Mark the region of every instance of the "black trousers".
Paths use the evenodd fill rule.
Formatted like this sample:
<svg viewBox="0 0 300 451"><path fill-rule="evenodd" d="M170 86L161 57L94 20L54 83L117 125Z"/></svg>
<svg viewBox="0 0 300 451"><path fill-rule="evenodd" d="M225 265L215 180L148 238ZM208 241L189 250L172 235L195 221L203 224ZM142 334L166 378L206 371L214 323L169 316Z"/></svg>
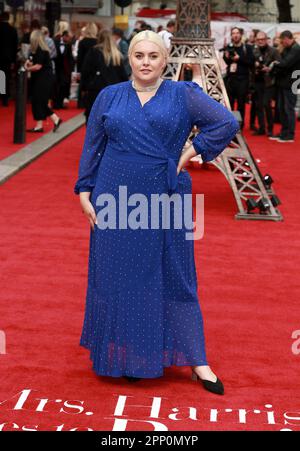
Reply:
<svg viewBox="0 0 300 451"><path fill-rule="evenodd" d="M53 86L53 78L49 75L44 75L37 78L32 77L32 98L31 96L32 112L33 116L36 121L43 120L52 115L53 111L48 107L48 103L50 98L52 86Z"/></svg>
<svg viewBox="0 0 300 451"><path fill-rule="evenodd" d="M239 78L233 75L229 75L226 80L226 87L229 99L231 105L231 109L234 110L235 106L235 102L237 102L237 109L240 113L242 118L241 129L244 127L245 111L245 107L247 99L249 88L249 78Z"/></svg>
<svg viewBox="0 0 300 451"><path fill-rule="evenodd" d="M266 88L264 83L259 82L255 84L255 90L257 97L257 112L259 127L259 131L265 132L266 128L266 121L267 123L267 128L269 132L272 132L273 130L274 121L272 107L272 100L275 95L275 88L272 86Z"/></svg>
<svg viewBox="0 0 300 451"><path fill-rule="evenodd" d="M297 99L297 95L293 93L291 88L289 89L283 88L279 88L279 107L281 126L281 136L287 138L293 139L295 135L296 119L296 114L295 110Z"/></svg>
<svg viewBox="0 0 300 451"><path fill-rule="evenodd" d="M58 109L63 108L63 101L65 98L69 98L70 94L71 82L71 74L68 76L69 75L59 74L60 73L56 74L56 79L53 102L54 100L54 108Z"/></svg>
<svg viewBox="0 0 300 451"><path fill-rule="evenodd" d="M251 92L251 100L250 117L250 127L251 127L255 126L255 122L257 117L257 95L255 91L253 92Z"/></svg>

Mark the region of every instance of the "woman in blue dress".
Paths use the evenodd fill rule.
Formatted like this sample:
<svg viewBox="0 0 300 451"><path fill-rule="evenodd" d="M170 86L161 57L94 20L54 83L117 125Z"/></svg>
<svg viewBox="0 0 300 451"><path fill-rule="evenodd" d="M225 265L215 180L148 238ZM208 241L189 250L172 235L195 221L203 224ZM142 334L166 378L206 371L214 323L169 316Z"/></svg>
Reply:
<svg viewBox="0 0 300 451"><path fill-rule="evenodd" d="M183 167L193 156L200 154L204 162L212 160L225 149L237 132L239 125L232 113L205 93L195 82L170 80L160 78L167 63L168 55L161 38L154 32L147 30L137 34L130 43L129 59L132 70L132 80L107 86L99 94L92 108L79 167L79 174L74 190L80 197L81 207L91 226L90 233L89 265L85 315L80 345L88 349L96 374L117 377L123 376L131 381L162 376L164 367L174 366L190 366L192 379L199 380L208 391L224 394L223 384L210 368L206 355L203 322L198 296L193 241L185 238L188 227L163 226L152 227L153 212L145 211L145 199L148 206L155 195L176 196L192 195L191 177ZM195 124L202 131L193 138L191 148L181 152ZM166 210L158 210L159 225ZM176 208L170 203L173 214Z"/></svg>

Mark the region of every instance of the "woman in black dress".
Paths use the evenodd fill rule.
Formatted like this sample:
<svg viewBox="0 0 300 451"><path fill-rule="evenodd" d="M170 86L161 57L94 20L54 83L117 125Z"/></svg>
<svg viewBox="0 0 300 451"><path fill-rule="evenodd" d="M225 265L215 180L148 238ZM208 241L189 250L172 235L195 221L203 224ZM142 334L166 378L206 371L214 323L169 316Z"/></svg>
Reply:
<svg viewBox="0 0 300 451"><path fill-rule="evenodd" d="M82 67L86 56L89 50L97 44L98 28L96 24L94 23L89 23L83 28L82 33L83 37L79 42L78 47L77 68L77 72L81 73Z"/></svg>
<svg viewBox="0 0 300 451"><path fill-rule="evenodd" d="M121 53L118 49L115 43L110 30L104 29L99 32L98 39L98 44L89 50L84 60L81 75L81 88L83 93L84 99L86 121L87 121L93 104L97 96L102 89L108 85L114 84L119 82L128 81L128 76L125 69L123 61L123 57Z"/></svg>
<svg viewBox="0 0 300 451"><path fill-rule="evenodd" d="M43 33L39 30L35 30L31 33L30 38L31 52L28 59L25 63L25 69L31 73L32 101L32 112L33 116L36 121L36 125L33 129L26 130L30 132L43 132L43 122L49 115L54 124L53 133L57 130L62 121L49 107L48 105L54 80L50 56L50 51L45 41Z"/></svg>
<svg viewBox="0 0 300 451"><path fill-rule="evenodd" d="M85 108L82 99L82 88L80 79L84 60L89 50L97 44L98 28L96 24L92 22L86 25L82 30L82 34L83 38L79 40L78 47L77 66L77 70L79 82L78 97L78 108Z"/></svg>

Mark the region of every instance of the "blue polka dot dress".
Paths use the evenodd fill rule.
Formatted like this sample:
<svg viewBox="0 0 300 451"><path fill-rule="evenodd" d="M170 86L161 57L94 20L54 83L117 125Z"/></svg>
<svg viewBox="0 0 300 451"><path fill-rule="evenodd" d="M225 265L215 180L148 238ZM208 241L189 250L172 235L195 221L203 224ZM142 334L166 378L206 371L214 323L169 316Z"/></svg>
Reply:
<svg viewBox="0 0 300 451"><path fill-rule="evenodd" d="M146 378L162 377L164 367L172 366L207 365L202 315L197 294L197 281L194 257L194 241L186 239L187 225L177 229L171 219L171 227L167 229L161 226L162 210L158 214L160 227L151 227L153 212L150 207L153 195L176 195L182 198L184 194L192 194L191 177L185 169L177 175L176 170L181 152L193 126L197 125L201 131L193 140L193 146L204 162L212 160L227 146L238 130L238 123L231 112L209 96L194 82L169 80L165 78L154 95L143 106L130 80L108 86L101 91L94 104L89 118L84 145L79 166L79 174L74 189L75 193L90 192L90 200L96 212L98 224L90 233L89 263L85 313L80 345L88 349L96 374L116 377L127 376ZM137 215L137 208L148 201L148 211L142 207ZM123 207L127 198L127 210ZM171 214L175 206L171 203ZM102 226L106 220L109 226Z"/></svg>

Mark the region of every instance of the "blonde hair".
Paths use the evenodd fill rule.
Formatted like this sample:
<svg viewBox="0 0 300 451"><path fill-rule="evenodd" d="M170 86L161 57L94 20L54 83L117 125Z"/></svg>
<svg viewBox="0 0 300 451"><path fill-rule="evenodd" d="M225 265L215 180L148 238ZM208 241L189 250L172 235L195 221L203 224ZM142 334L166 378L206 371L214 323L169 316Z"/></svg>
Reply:
<svg viewBox="0 0 300 451"><path fill-rule="evenodd" d="M112 36L111 30L104 29L99 31L98 38L98 43L95 47L101 50L103 54L106 66L108 66L111 62L113 66L120 66L122 59L122 54L118 49Z"/></svg>
<svg viewBox="0 0 300 451"><path fill-rule="evenodd" d="M50 50L46 42L45 43L45 38L43 32L40 30L35 30L31 32L30 37L30 42L31 50L34 54L37 50L39 46L42 50L45 50L49 52L50 54Z"/></svg>
<svg viewBox="0 0 300 451"><path fill-rule="evenodd" d="M168 56L168 51L161 36L156 33L156 32L149 30L145 30L136 34L132 39L129 46L128 52L128 56L130 57L134 47L137 43L144 40L149 41L155 44L159 47L162 54L167 60Z"/></svg>
<svg viewBox="0 0 300 451"><path fill-rule="evenodd" d="M44 26L42 26L41 29L42 33L46 36L50 35L49 34L49 30L48 27Z"/></svg>
<svg viewBox="0 0 300 451"><path fill-rule="evenodd" d="M69 23L66 21L59 21L58 23L57 30L55 34L55 36L62 35L64 31L70 31Z"/></svg>
<svg viewBox="0 0 300 451"><path fill-rule="evenodd" d="M89 23L84 27L82 31L82 35L87 38L97 38L98 33L98 29L97 25L93 22L92 22L90 23Z"/></svg>

